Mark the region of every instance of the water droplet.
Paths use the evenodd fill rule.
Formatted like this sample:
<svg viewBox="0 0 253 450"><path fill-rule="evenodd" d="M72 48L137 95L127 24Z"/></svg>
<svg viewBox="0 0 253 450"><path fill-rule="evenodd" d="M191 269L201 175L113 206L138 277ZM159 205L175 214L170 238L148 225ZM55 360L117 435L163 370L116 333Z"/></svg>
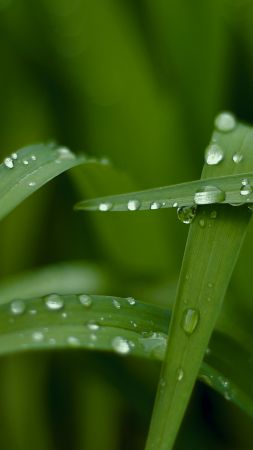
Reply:
<svg viewBox="0 0 253 450"><path fill-rule="evenodd" d="M127 206L128 210L133 211L135 211L139 209L141 205L140 201L136 199L137 200L131 200L129 201Z"/></svg>
<svg viewBox="0 0 253 450"><path fill-rule="evenodd" d="M242 181L242 185L240 189L240 195L245 196L247 196L251 194L252 192L252 188L248 180L247 179L243 179Z"/></svg>
<svg viewBox="0 0 253 450"><path fill-rule="evenodd" d="M217 211L213 210L210 214L210 219L216 219L217 217Z"/></svg>
<svg viewBox="0 0 253 450"><path fill-rule="evenodd" d="M113 298L112 302L114 306L116 309L120 309L121 307L120 302L118 300L114 299Z"/></svg>
<svg viewBox="0 0 253 450"><path fill-rule="evenodd" d="M55 311L62 309L64 305L64 302L62 298L57 294L52 294L45 297L45 303L48 309L51 310L57 310Z"/></svg>
<svg viewBox="0 0 253 450"><path fill-rule="evenodd" d="M112 339L112 348L118 353L124 355L128 354L130 352L131 348L128 341L125 339L119 336L116 337Z"/></svg>
<svg viewBox="0 0 253 450"><path fill-rule="evenodd" d="M136 304L136 300L132 297L128 297L127 299L128 303L132 306Z"/></svg>
<svg viewBox="0 0 253 450"><path fill-rule="evenodd" d="M243 159L243 155L239 153L235 153L232 157L233 162L237 164L239 164Z"/></svg>
<svg viewBox="0 0 253 450"><path fill-rule="evenodd" d="M61 315L63 319L66 319L67 317L67 313L65 312L64 311Z"/></svg>
<svg viewBox="0 0 253 450"><path fill-rule="evenodd" d="M35 342L40 342L44 340L44 334L40 331L36 331L32 333L32 340Z"/></svg>
<svg viewBox="0 0 253 450"><path fill-rule="evenodd" d="M11 158L15 160L19 157L18 156L16 152L15 152L11 154Z"/></svg>
<svg viewBox="0 0 253 450"><path fill-rule="evenodd" d="M66 160L75 159L75 155L66 147L59 147L57 150L58 158L58 162L60 162L62 160Z"/></svg>
<svg viewBox="0 0 253 450"><path fill-rule="evenodd" d="M156 210L161 208L162 206L163 205L159 202L152 202L150 206L151 211L152 210Z"/></svg>
<svg viewBox="0 0 253 450"><path fill-rule="evenodd" d="M89 323L88 321L87 327L89 330L94 331L98 331L100 327L99 326L96 322L90 321Z"/></svg>
<svg viewBox="0 0 253 450"><path fill-rule="evenodd" d="M199 312L199 311L193 308L189 308L184 311L182 321L182 325L183 329L186 334L191 335L196 329L199 322L199 317L200 319Z"/></svg>
<svg viewBox="0 0 253 450"><path fill-rule="evenodd" d="M10 307L11 313L15 315L21 315L25 312L26 306L24 301L22 300L17 299L12 301Z"/></svg>
<svg viewBox="0 0 253 450"><path fill-rule="evenodd" d="M174 202L172 206L173 208L177 208L178 207L178 203L176 202Z"/></svg>
<svg viewBox="0 0 253 450"><path fill-rule="evenodd" d="M197 205L202 205L216 203L220 203L224 201L225 199L225 192L221 190L215 186L211 185L207 185L209 186L204 186L197 190L194 196L194 200Z"/></svg>
<svg viewBox="0 0 253 450"><path fill-rule="evenodd" d="M29 161L28 160L24 160L22 161L24 165L28 165L29 163Z"/></svg>
<svg viewBox="0 0 253 450"><path fill-rule="evenodd" d="M31 158L31 160L35 161L37 159L35 155L32 155Z"/></svg>
<svg viewBox="0 0 253 450"><path fill-rule="evenodd" d="M182 380L184 376L184 372L182 368L178 368L177 371L177 379L178 381L182 381Z"/></svg>
<svg viewBox="0 0 253 450"><path fill-rule="evenodd" d="M36 182L32 181L28 183L29 187L32 187L36 186Z"/></svg>
<svg viewBox="0 0 253 450"><path fill-rule="evenodd" d="M88 308L92 305L92 298L88 295L83 294L78 296L79 300L82 305Z"/></svg>
<svg viewBox="0 0 253 450"><path fill-rule="evenodd" d="M67 336L67 344L71 346L72 347L76 347L80 345L80 341L77 337L73 336L69 336L68 338Z"/></svg>
<svg viewBox="0 0 253 450"><path fill-rule="evenodd" d="M227 132L231 131L235 128L236 124L236 120L234 116L229 112L221 112L215 119L215 125L218 130L222 132Z"/></svg>
<svg viewBox="0 0 253 450"><path fill-rule="evenodd" d="M221 147L217 144L210 144L207 148L205 152L205 162L209 165L216 165L220 163L223 159L224 155L224 153Z"/></svg>
<svg viewBox="0 0 253 450"><path fill-rule="evenodd" d="M14 166L13 160L9 157L8 157L4 159L4 164L7 168L12 169Z"/></svg>
<svg viewBox="0 0 253 450"><path fill-rule="evenodd" d="M197 208L196 207L196 206L188 206L184 207L181 207L177 209L177 215L179 220L185 224L190 224L193 220L195 217Z"/></svg>
<svg viewBox="0 0 253 450"><path fill-rule="evenodd" d="M200 227L203 228L205 227L206 223L204 219L200 219L199 222L198 221Z"/></svg>
<svg viewBox="0 0 253 450"><path fill-rule="evenodd" d="M100 203L99 206L99 210L102 211L109 211L112 207L113 206L112 203L108 202L102 202L104 203Z"/></svg>

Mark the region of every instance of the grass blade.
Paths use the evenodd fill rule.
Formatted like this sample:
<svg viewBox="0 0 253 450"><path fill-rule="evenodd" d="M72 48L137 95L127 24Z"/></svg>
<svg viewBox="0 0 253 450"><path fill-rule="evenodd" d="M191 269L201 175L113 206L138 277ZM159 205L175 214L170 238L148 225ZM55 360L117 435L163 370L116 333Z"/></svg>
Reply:
<svg viewBox="0 0 253 450"><path fill-rule="evenodd" d="M19 149L19 151L6 158L0 166L0 220L4 217L20 203L39 188L56 176L69 169L86 161L85 156L77 156L65 147L56 147L52 145L38 144Z"/></svg>

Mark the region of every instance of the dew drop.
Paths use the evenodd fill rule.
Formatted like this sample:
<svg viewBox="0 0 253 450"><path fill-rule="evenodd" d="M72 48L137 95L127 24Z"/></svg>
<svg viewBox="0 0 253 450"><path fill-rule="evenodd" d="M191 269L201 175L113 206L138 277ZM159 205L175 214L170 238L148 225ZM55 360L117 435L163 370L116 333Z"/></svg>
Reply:
<svg viewBox="0 0 253 450"><path fill-rule="evenodd" d="M221 147L217 144L215 144L213 143L208 146L205 152L205 162L209 165L216 165L220 163L223 159L224 155L224 153Z"/></svg>
<svg viewBox="0 0 253 450"><path fill-rule="evenodd" d="M206 223L204 219L200 219L199 222L198 221L200 227L203 228L206 226Z"/></svg>
<svg viewBox="0 0 253 450"><path fill-rule="evenodd" d="M11 169L15 166L14 165L12 158L8 157L4 159L4 164L7 168Z"/></svg>
<svg viewBox="0 0 253 450"><path fill-rule="evenodd" d="M245 196L247 196L251 194L252 192L252 188L248 180L247 179L243 179L242 181L242 185L240 189L240 195Z"/></svg>
<svg viewBox="0 0 253 450"><path fill-rule="evenodd" d="M19 157L18 156L16 152L15 152L11 154L11 158L15 160Z"/></svg>
<svg viewBox="0 0 253 450"><path fill-rule="evenodd" d="M182 380L184 376L184 372L182 368L178 368L177 371L177 379L178 381L182 381Z"/></svg>
<svg viewBox="0 0 253 450"><path fill-rule="evenodd" d="M24 165L28 165L29 163L29 161L28 160L24 160L22 161Z"/></svg>
<svg viewBox="0 0 253 450"><path fill-rule="evenodd" d="M202 205L216 203L220 203L224 201L225 199L225 192L221 190L215 186L211 185L206 185L208 186L204 186L197 190L194 196L194 200L197 205Z"/></svg>
<svg viewBox="0 0 253 450"><path fill-rule="evenodd" d="M22 300L17 299L12 301L10 307L11 313L15 315L21 315L25 312L26 306L24 301Z"/></svg>
<svg viewBox="0 0 253 450"><path fill-rule="evenodd" d="M104 203L100 203L99 206L99 210L102 211L109 211L112 207L113 206L112 203L108 202L102 202Z"/></svg>
<svg viewBox="0 0 253 450"><path fill-rule="evenodd" d="M181 207L177 209L177 215L179 220L185 224L190 224L194 219L196 214L196 210L197 210L196 206L184 206L186 207Z"/></svg>
<svg viewBox="0 0 253 450"><path fill-rule="evenodd" d="M54 310L56 311L62 309L64 305L64 302L62 298L57 294L52 294L45 297L45 303L48 309L53 311Z"/></svg>
<svg viewBox="0 0 253 450"><path fill-rule="evenodd" d="M87 327L89 330L94 331L98 331L100 327L99 326L96 322L90 321L89 323L88 321Z"/></svg>
<svg viewBox="0 0 253 450"><path fill-rule="evenodd" d="M44 334L40 331L36 331L32 333L32 340L35 342L40 342L44 340Z"/></svg>
<svg viewBox="0 0 253 450"><path fill-rule="evenodd" d="M128 297L127 300L130 306L131 305L132 306L136 304L136 300L132 297Z"/></svg>
<svg viewBox="0 0 253 450"><path fill-rule="evenodd" d="M112 348L119 354L125 355L129 353L131 349L129 342L125 339L119 336L116 337L112 339Z"/></svg>
<svg viewBox="0 0 253 450"><path fill-rule="evenodd" d="M176 202L174 202L172 206L173 208L177 208L178 207L178 203Z"/></svg>
<svg viewBox="0 0 253 450"><path fill-rule="evenodd" d="M199 311L193 308L189 308L184 311L182 321L182 327L185 333L189 335L191 335L196 329L199 322L199 317L200 319L199 312Z"/></svg>
<svg viewBox="0 0 253 450"><path fill-rule="evenodd" d="M153 210L157 210L161 208L162 206L163 205L159 202L152 202L150 206L150 209Z"/></svg>
<svg viewBox="0 0 253 450"><path fill-rule="evenodd" d="M236 120L234 116L229 112L221 112L215 119L215 126L219 131L223 132L227 132L231 131L235 128L236 124Z"/></svg>
<svg viewBox="0 0 253 450"><path fill-rule="evenodd" d="M89 308L92 304L92 299L89 295L83 294L81 296L80 294L78 298L80 302L80 303L87 308Z"/></svg>
<svg viewBox="0 0 253 450"><path fill-rule="evenodd" d="M121 307L121 305L119 301L115 299L112 300L113 305L116 309L120 309Z"/></svg>
<svg viewBox="0 0 253 450"><path fill-rule="evenodd" d="M36 182L31 181L31 182L28 183L29 188L30 187L32 187L36 186Z"/></svg>
<svg viewBox="0 0 253 450"><path fill-rule="evenodd" d="M243 159L243 155L239 153L235 153L232 157L233 162L237 164L239 164Z"/></svg>
<svg viewBox="0 0 253 450"><path fill-rule="evenodd" d="M67 344L71 346L72 347L76 347L80 345L80 341L77 337L73 336L69 336L68 338L67 336Z"/></svg>
<svg viewBox="0 0 253 450"><path fill-rule="evenodd" d="M66 147L59 147L57 150L58 158L58 162L62 160L66 160L75 159L75 155Z"/></svg>
<svg viewBox="0 0 253 450"><path fill-rule="evenodd" d="M31 160L35 161L37 159L35 155L32 155L31 158Z"/></svg>
<svg viewBox="0 0 253 450"><path fill-rule="evenodd" d="M141 205L140 201L136 199L137 200L130 200L127 205L128 210L131 211L135 211L139 209Z"/></svg>

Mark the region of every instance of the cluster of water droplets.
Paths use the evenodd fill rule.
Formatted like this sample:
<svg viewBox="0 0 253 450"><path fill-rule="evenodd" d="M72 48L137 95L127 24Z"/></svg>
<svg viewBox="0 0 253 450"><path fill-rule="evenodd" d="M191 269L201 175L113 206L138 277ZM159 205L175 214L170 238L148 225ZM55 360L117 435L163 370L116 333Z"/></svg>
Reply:
<svg viewBox="0 0 253 450"><path fill-rule="evenodd" d="M7 167L9 169L13 169L17 160L18 160L18 154L14 152L9 156L5 158L3 162L6 168ZM29 159L30 161L34 161L37 159L36 156L37 155L32 155L28 158L26 158L21 161L23 165L27 166L29 163Z"/></svg>

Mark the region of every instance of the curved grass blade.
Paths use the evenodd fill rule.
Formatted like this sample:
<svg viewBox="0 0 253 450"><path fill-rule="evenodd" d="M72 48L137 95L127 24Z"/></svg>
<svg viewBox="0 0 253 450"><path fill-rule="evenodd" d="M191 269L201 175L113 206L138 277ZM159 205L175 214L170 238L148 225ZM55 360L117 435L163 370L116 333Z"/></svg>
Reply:
<svg viewBox="0 0 253 450"><path fill-rule="evenodd" d="M199 208L190 228L179 281L176 301L174 306L166 353L161 375L165 387L159 385L146 448L148 450L168 450L172 449L203 359L207 346L215 325L244 238L251 215L247 207L237 208L226 205L207 205ZM214 134L209 149L215 147L215 152L207 153L206 162L202 175L202 179L230 174L240 174L245 171L245 165L239 165L242 160L246 161L246 167L249 172L253 167L252 145L253 141L253 129L242 125L237 125L233 117L226 113L220 115L216 120L220 127ZM229 125L228 130L224 124Z"/></svg>
<svg viewBox="0 0 253 450"><path fill-rule="evenodd" d="M0 338L0 355L38 350L69 349L84 349L115 352L119 355L130 355L162 361L165 355L168 328L171 314L169 310L155 306L148 305L130 298L126 299L115 297L82 294L78 295L60 295L52 294L46 297L21 300L16 300L0 305L0 323L2 332ZM228 400L236 404L247 413L253 416L253 393L249 386L245 393L240 387L240 379L235 383L231 378L226 376L225 364L223 361L223 371L219 369L224 358L224 344L227 349L231 345L231 341L225 336L221 339L219 334L211 341L209 350L206 356L206 362L202 364L199 373L199 378L217 391ZM232 347L239 358L242 352L240 345L236 347L232 342ZM249 358L244 359L244 368L247 372Z"/></svg>
<svg viewBox="0 0 253 450"><path fill-rule="evenodd" d="M23 148L6 158L0 166L0 220L4 217L20 203L39 188L52 179L63 172L77 165L84 163L87 159L83 156L77 156L65 147L56 147L51 144L37 144Z"/></svg>

